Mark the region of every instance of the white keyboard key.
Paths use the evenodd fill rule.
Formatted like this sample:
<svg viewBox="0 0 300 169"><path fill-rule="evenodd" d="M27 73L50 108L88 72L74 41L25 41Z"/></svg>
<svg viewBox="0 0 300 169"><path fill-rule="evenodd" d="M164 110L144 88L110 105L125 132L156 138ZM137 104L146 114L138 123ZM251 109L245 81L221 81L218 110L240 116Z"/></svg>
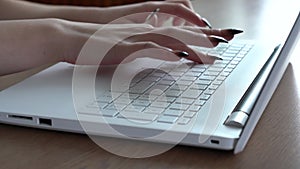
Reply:
<svg viewBox="0 0 300 169"><path fill-rule="evenodd" d="M99 102L106 103L110 103L114 100L113 99L112 97L108 97L104 96L105 97L99 97L94 101Z"/></svg>
<svg viewBox="0 0 300 169"><path fill-rule="evenodd" d="M176 99L175 103L180 104L185 104L189 105L193 104L194 100L194 99L183 98L180 98Z"/></svg>
<svg viewBox="0 0 300 169"><path fill-rule="evenodd" d="M203 91L201 90L197 90L189 89L191 90L186 90L182 95L183 98L186 98L195 99L199 97Z"/></svg>
<svg viewBox="0 0 300 169"><path fill-rule="evenodd" d="M183 115L184 113L185 112L181 110L177 110L167 109L164 113L164 115L173 116L179 117Z"/></svg>
<svg viewBox="0 0 300 169"><path fill-rule="evenodd" d="M187 118L192 118L198 113L194 111L188 111L186 112L185 112L183 116Z"/></svg>
<svg viewBox="0 0 300 169"><path fill-rule="evenodd" d="M171 103L175 101L177 97L165 96L160 96L155 100L158 102L166 102Z"/></svg>
<svg viewBox="0 0 300 169"><path fill-rule="evenodd" d="M146 91L145 94L149 94L160 95L164 92L169 88L169 86L163 85L155 85L153 86ZM156 90L158 92L152 92Z"/></svg>
<svg viewBox="0 0 300 169"><path fill-rule="evenodd" d="M159 81L158 85L165 85L170 86L174 84L176 82L173 80L166 80L162 79L164 80Z"/></svg>
<svg viewBox="0 0 300 169"><path fill-rule="evenodd" d="M195 84L204 85L209 85L213 82L211 80L207 80L199 79L195 81Z"/></svg>
<svg viewBox="0 0 300 169"><path fill-rule="evenodd" d="M215 85L215 82L214 84L209 86L209 89L214 90L216 90L219 86L220 85Z"/></svg>
<svg viewBox="0 0 300 169"><path fill-rule="evenodd" d="M132 105L127 107L123 110L125 111L132 112L138 111L136 112L141 112L146 108L142 106L140 106Z"/></svg>
<svg viewBox="0 0 300 169"><path fill-rule="evenodd" d="M134 120L147 121L151 121L149 122L155 121L158 117L158 115L153 114L149 114L138 112L130 112L124 111L120 113L120 117L123 118L130 120Z"/></svg>
<svg viewBox="0 0 300 169"><path fill-rule="evenodd" d="M199 99L204 100L208 100L210 97L210 95L204 94L202 94Z"/></svg>
<svg viewBox="0 0 300 169"><path fill-rule="evenodd" d="M101 110L100 113L100 115L107 117L113 117L117 116L118 112L119 111L111 110Z"/></svg>
<svg viewBox="0 0 300 169"><path fill-rule="evenodd" d="M152 107L162 108L166 108L171 104L166 102L160 102L156 101L152 103L151 106Z"/></svg>
<svg viewBox="0 0 300 169"><path fill-rule="evenodd" d="M158 114L157 115L162 113L166 110L163 108L151 107L147 107L144 111L144 113L154 114Z"/></svg>
<svg viewBox="0 0 300 169"><path fill-rule="evenodd" d="M141 94L142 94L146 91L155 83L147 81L146 81L142 81L140 82L136 85L130 89L129 88L130 93Z"/></svg>
<svg viewBox="0 0 300 169"><path fill-rule="evenodd" d="M208 89L204 91L204 94L212 95L215 91L215 90Z"/></svg>
<svg viewBox="0 0 300 169"><path fill-rule="evenodd" d="M165 94L167 95L165 96L175 97L179 97L181 95L182 91L178 90L167 90Z"/></svg>
<svg viewBox="0 0 300 169"><path fill-rule="evenodd" d="M137 106L139 106L146 107L150 105L150 102L148 101L140 100L137 100L133 101L132 105Z"/></svg>
<svg viewBox="0 0 300 169"><path fill-rule="evenodd" d="M202 75L207 76L214 76L214 78L219 75L219 72L207 72ZM201 75L200 78L198 79L201 79ZM210 80L210 79L209 78L209 80ZM213 79L212 78L212 80L213 80Z"/></svg>
<svg viewBox="0 0 300 169"><path fill-rule="evenodd" d="M209 75L203 75L199 77L198 80L206 80L213 81L216 77L217 76Z"/></svg>
<svg viewBox="0 0 300 169"><path fill-rule="evenodd" d="M180 85L187 86L188 86L192 84L193 82L193 81L179 80L175 82L177 83L175 84L182 86Z"/></svg>
<svg viewBox="0 0 300 169"><path fill-rule="evenodd" d="M193 83L190 87L190 89L199 90L203 90L207 89L208 85L203 85L194 83L194 85Z"/></svg>
<svg viewBox="0 0 300 169"><path fill-rule="evenodd" d="M167 123L171 124L175 123L178 119L178 117L172 116L161 116L158 120L157 122L163 123Z"/></svg>
<svg viewBox="0 0 300 169"><path fill-rule="evenodd" d="M177 123L180 125L186 125L192 120L189 118L180 118Z"/></svg>
<svg viewBox="0 0 300 169"><path fill-rule="evenodd" d="M187 110L189 106L190 105L182 104L174 103L170 105L170 109L177 110Z"/></svg>
<svg viewBox="0 0 300 169"><path fill-rule="evenodd" d="M160 77L150 76L146 77L142 80L144 81L157 82L161 79Z"/></svg>
<svg viewBox="0 0 300 169"><path fill-rule="evenodd" d="M194 105L198 106L202 106L207 102L205 100L196 100L194 103Z"/></svg>
<svg viewBox="0 0 300 169"><path fill-rule="evenodd" d="M119 110L120 111L124 109L127 105L123 104L112 104L114 103L110 104L106 107L105 106L105 110Z"/></svg>
<svg viewBox="0 0 300 169"><path fill-rule="evenodd" d="M194 81L198 78L197 77L191 76L184 76L180 78L180 80L185 81Z"/></svg>
<svg viewBox="0 0 300 169"><path fill-rule="evenodd" d="M127 105L131 103L133 101L129 99L119 98L114 101L112 102L115 104L123 104Z"/></svg>
<svg viewBox="0 0 300 169"><path fill-rule="evenodd" d="M188 110L191 112L198 112L201 108L201 106L199 106L193 105L195 106L190 106Z"/></svg>

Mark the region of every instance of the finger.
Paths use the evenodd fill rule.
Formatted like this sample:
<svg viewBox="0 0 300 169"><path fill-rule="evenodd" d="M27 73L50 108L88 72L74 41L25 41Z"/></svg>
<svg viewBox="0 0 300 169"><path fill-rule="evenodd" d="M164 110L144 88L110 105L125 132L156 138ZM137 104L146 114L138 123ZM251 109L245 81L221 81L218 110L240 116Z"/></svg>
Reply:
<svg viewBox="0 0 300 169"><path fill-rule="evenodd" d="M183 19L176 17L174 17L173 20L173 26L182 26L186 23L185 22Z"/></svg>
<svg viewBox="0 0 300 169"><path fill-rule="evenodd" d="M154 3L153 7L151 7L152 10L156 8L160 8L160 12L162 13L166 13L171 15L176 16L183 19L188 21L198 26L202 27L206 27L208 26L208 22L203 20L201 16L193 11L193 10L189 8L181 3L172 3L164 2L164 4L156 3Z"/></svg>
<svg viewBox="0 0 300 169"><path fill-rule="evenodd" d="M177 61L181 59L173 53L171 49L162 46L153 42L121 42L113 47L107 54L104 58L101 63L103 65L117 65L123 63L127 63L132 61L138 58L143 58L148 57L156 59L164 60L169 61Z"/></svg>
<svg viewBox="0 0 300 169"><path fill-rule="evenodd" d="M192 61L199 64L212 64L217 60L222 60L219 56L211 55L207 53L197 50L191 48L191 47L184 45L180 45L182 46L169 46L169 48L170 48L177 53L178 56ZM182 55L182 52L184 52L186 53Z"/></svg>
<svg viewBox="0 0 300 169"><path fill-rule="evenodd" d="M153 40L157 43L161 44L162 43L169 43L170 39L176 39L178 43L178 41L179 41L188 45L207 47L211 48L216 46L220 43L228 43L228 41L221 37L216 36L212 35L207 36L206 34L200 33L193 31L176 27L168 27L166 28L159 28L147 34L143 34L145 35L141 37L139 37L144 39L144 41L146 37L148 41L153 41Z"/></svg>
<svg viewBox="0 0 300 169"><path fill-rule="evenodd" d="M238 34L243 33L243 30L239 29L210 29L198 27L197 27L186 26L182 28L184 29L200 33L203 33L207 35L212 35L222 37L227 40L229 40L233 39L234 36Z"/></svg>

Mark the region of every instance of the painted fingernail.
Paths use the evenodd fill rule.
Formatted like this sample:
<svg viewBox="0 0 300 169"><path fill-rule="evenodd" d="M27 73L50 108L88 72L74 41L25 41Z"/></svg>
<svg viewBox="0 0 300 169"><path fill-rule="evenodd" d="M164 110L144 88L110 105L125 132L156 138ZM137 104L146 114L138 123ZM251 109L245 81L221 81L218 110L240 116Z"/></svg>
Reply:
<svg viewBox="0 0 300 169"><path fill-rule="evenodd" d="M227 29L227 31L234 35L239 34L245 32L243 30L237 29Z"/></svg>
<svg viewBox="0 0 300 169"><path fill-rule="evenodd" d="M220 57L211 55L206 55L209 57L215 60L222 60L220 61L224 60Z"/></svg>
<svg viewBox="0 0 300 169"><path fill-rule="evenodd" d="M217 36L211 35L207 37L209 38L209 40L213 42L227 43L230 43L225 39L224 38Z"/></svg>
<svg viewBox="0 0 300 169"><path fill-rule="evenodd" d="M206 18L201 18L202 20L206 25L208 27L211 29L212 29L212 26L211 25Z"/></svg>
<svg viewBox="0 0 300 169"><path fill-rule="evenodd" d="M189 53L184 51L179 51L175 50L174 53L175 54L179 57L182 58L187 58L189 55Z"/></svg>

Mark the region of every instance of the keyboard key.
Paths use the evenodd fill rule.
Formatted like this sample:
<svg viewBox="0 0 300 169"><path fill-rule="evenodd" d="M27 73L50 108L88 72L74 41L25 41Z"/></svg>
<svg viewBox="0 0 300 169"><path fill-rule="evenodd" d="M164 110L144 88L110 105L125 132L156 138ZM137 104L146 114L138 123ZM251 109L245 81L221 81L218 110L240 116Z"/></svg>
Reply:
<svg viewBox="0 0 300 169"><path fill-rule="evenodd" d="M213 82L211 80L207 80L199 79L195 81L195 84L204 85L209 85Z"/></svg>
<svg viewBox="0 0 300 169"><path fill-rule="evenodd" d="M125 111L121 112L119 117L124 118L130 120L146 121L151 121L149 122L155 121L158 117L158 115L153 114L149 114L138 112Z"/></svg>
<svg viewBox="0 0 300 169"><path fill-rule="evenodd" d="M142 94L146 91L155 83L147 81L146 81L142 81L140 82L136 85L130 89L130 93L138 94Z"/></svg>
<svg viewBox="0 0 300 169"><path fill-rule="evenodd" d="M213 81L216 77L217 76L209 75L202 75L197 79L200 80L206 80Z"/></svg>
<svg viewBox="0 0 300 169"><path fill-rule="evenodd" d="M201 100L208 100L210 97L210 95L204 94L203 93L200 97Z"/></svg>
<svg viewBox="0 0 300 169"><path fill-rule="evenodd" d="M132 105L137 106L139 106L146 107L150 105L150 102L148 101L140 100L137 100L133 101Z"/></svg>
<svg viewBox="0 0 300 169"><path fill-rule="evenodd" d="M145 81L156 82L159 81L161 78L160 77L150 76L147 77L142 80Z"/></svg>
<svg viewBox="0 0 300 169"><path fill-rule="evenodd" d="M156 121L162 123L167 123L171 124L175 123L178 119L178 117L172 116L162 116Z"/></svg>
<svg viewBox="0 0 300 169"><path fill-rule="evenodd" d="M100 113L102 116L109 117L113 117L118 116L116 115L120 112L113 110L101 110Z"/></svg>
<svg viewBox="0 0 300 169"><path fill-rule="evenodd" d="M154 114L158 114L157 115L162 113L166 110L163 108L151 107L147 107L144 111L144 113Z"/></svg>
<svg viewBox="0 0 300 169"><path fill-rule="evenodd" d="M198 106L202 106L207 102L205 100L196 100L194 103L194 105Z"/></svg>
<svg viewBox="0 0 300 169"><path fill-rule="evenodd" d="M201 108L201 106L199 106L193 105L195 106L191 106L188 110L191 112L198 112Z"/></svg>
<svg viewBox="0 0 300 169"><path fill-rule="evenodd" d="M189 118L180 118L177 123L177 124L182 125L186 125L192 120Z"/></svg>
<svg viewBox="0 0 300 169"><path fill-rule="evenodd" d="M186 90L182 95L183 98L186 98L195 99L199 97L203 91L201 90L195 90L189 89L191 90Z"/></svg>
<svg viewBox="0 0 300 169"><path fill-rule="evenodd" d="M192 84L193 82L193 81L179 80L175 82L177 83L175 84L179 85L188 86Z"/></svg>
<svg viewBox="0 0 300 169"><path fill-rule="evenodd" d="M166 102L171 103L175 101L177 97L165 96L160 96L154 101L161 102Z"/></svg>
<svg viewBox="0 0 300 169"><path fill-rule="evenodd" d="M110 104L106 107L105 106L105 110L116 110L120 111L124 109L127 105L123 104L118 104L120 103L116 104L112 104L114 103Z"/></svg>
<svg viewBox="0 0 300 169"><path fill-rule="evenodd" d="M207 72L202 75L207 76L215 76L215 77L219 75L219 72ZM200 75L200 77L199 80L201 77Z"/></svg>
<svg viewBox="0 0 300 169"><path fill-rule="evenodd" d="M165 94L167 95L165 96L175 97L179 97L181 95L182 91L178 90L167 90Z"/></svg>
<svg viewBox="0 0 300 169"><path fill-rule="evenodd" d="M198 113L195 111L188 111L186 112L185 112L183 116L187 118L192 118Z"/></svg>
<svg viewBox="0 0 300 169"><path fill-rule="evenodd" d="M158 95L158 96L165 92L169 87L170 86L162 85L155 85L153 86L146 91L145 94Z"/></svg>
<svg viewBox="0 0 300 169"><path fill-rule="evenodd" d="M196 84L195 83L191 85L190 88L191 89L199 90L203 90L207 89L208 85L204 85Z"/></svg>
<svg viewBox="0 0 300 169"><path fill-rule="evenodd" d="M170 86L174 84L176 82L173 80L166 80L165 79L161 80L158 84L159 85L165 85Z"/></svg>
<svg viewBox="0 0 300 169"><path fill-rule="evenodd" d="M185 81L194 81L198 78L197 77L191 76L184 76L180 78L180 80Z"/></svg>
<svg viewBox="0 0 300 169"><path fill-rule="evenodd" d="M215 91L215 90L208 89L204 91L204 94L212 95Z"/></svg>
<svg viewBox="0 0 300 169"><path fill-rule="evenodd" d="M183 104L173 103L175 104L171 104L169 108L175 110L187 110L189 106L190 105Z"/></svg>
<svg viewBox="0 0 300 169"><path fill-rule="evenodd" d="M167 109L164 113L164 115L172 116L179 117L184 114L184 111L180 110Z"/></svg>
<svg viewBox="0 0 300 169"><path fill-rule="evenodd" d="M171 104L167 102L160 102L156 101L151 104L152 107L162 108L166 108Z"/></svg>
<svg viewBox="0 0 300 169"><path fill-rule="evenodd" d="M183 98L180 98L176 99L175 103L180 104L185 104L189 105L193 104L194 100L194 99Z"/></svg>

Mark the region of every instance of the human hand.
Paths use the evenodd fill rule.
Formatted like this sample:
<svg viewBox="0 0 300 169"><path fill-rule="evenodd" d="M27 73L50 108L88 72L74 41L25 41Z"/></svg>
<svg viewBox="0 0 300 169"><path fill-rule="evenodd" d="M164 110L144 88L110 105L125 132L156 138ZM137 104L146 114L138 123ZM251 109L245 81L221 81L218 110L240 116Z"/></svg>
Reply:
<svg viewBox="0 0 300 169"><path fill-rule="evenodd" d="M211 48L216 46L220 43L226 43L233 38L235 34L240 33L242 31L231 29L210 29L191 26L169 27L154 27L148 24L112 24L99 26L95 24L79 23L67 22L67 26L64 30L68 32L72 32L72 34L67 34L66 38L69 39L68 44L67 52L64 56L63 60L70 63L83 64L99 64L98 62L102 60L101 65L116 65L122 63L131 61L137 58L146 57L170 61L178 61L182 57L198 63L211 64L219 57L214 56L192 49L190 45ZM89 55L77 60L81 49L87 40L89 40L84 50L89 49ZM186 52L190 55L187 57L181 55L181 50Z"/></svg>
<svg viewBox="0 0 300 169"><path fill-rule="evenodd" d="M165 1L151 1L129 5L108 8L103 10L102 16L106 16L107 17L100 20L102 21L106 20L105 23L111 22L120 24L125 23L129 24L132 23L144 23L147 21L147 17L152 14L153 11L159 9L153 18L156 20L150 23L154 26L162 26L167 20L172 20L172 26L183 26L181 25L189 26L193 25L203 27L212 27L205 18L203 18L193 10L192 3L188 0L167 0ZM109 13L109 16L105 15L105 13Z"/></svg>

